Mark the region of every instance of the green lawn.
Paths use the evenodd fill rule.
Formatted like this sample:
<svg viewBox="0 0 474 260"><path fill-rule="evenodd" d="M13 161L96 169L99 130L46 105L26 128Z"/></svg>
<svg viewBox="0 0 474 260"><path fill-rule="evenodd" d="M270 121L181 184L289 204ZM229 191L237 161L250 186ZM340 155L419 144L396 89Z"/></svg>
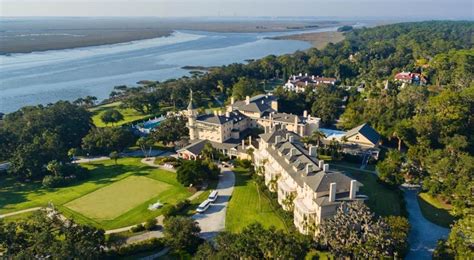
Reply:
<svg viewBox="0 0 474 260"><path fill-rule="evenodd" d="M346 173L363 184L364 186L360 188L360 192L369 197L368 201L365 201L372 211L381 216L396 215L405 215L404 202L402 191L395 188L388 187L382 184L377 181L378 177L374 174L367 171L357 170L339 166L335 164L331 164L332 167Z"/></svg>
<svg viewBox="0 0 474 260"><path fill-rule="evenodd" d="M108 220L112 220L127 212L129 209L134 208L146 201L155 197L159 194L173 187L173 186L147 177L139 176L131 176L81 197L66 204L65 206L79 213L97 221Z"/></svg>
<svg viewBox="0 0 474 260"><path fill-rule="evenodd" d="M426 193L419 193L418 200L423 216L430 221L438 225L448 228L452 224L455 219L453 215L450 212L452 207L436 198L433 197Z"/></svg>
<svg viewBox="0 0 474 260"><path fill-rule="evenodd" d="M124 120L120 121L115 125L121 125L137 120L145 118L151 116L149 115L144 115L133 109L127 108L121 108L119 107L121 103L122 102L116 102L104 105L95 107L89 110L93 113L93 117L92 117L94 125L98 127L103 127L107 126L101 121L100 117L104 112L110 109L115 109L119 111L124 117Z"/></svg>
<svg viewBox="0 0 474 260"><path fill-rule="evenodd" d="M0 214L38 206L46 206L49 201L53 202L65 216L73 218L80 223L89 224L106 229L111 229L138 223L161 214L161 210L151 211L147 209L148 205L159 200L164 203L168 203L173 204L192 195L176 181L176 173L158 169L144 165L140 162L140 158L123 158L118 160L118 166L111 160L87 163L83 165L91 170L91 177L85 181L72 186L62 188L50 189L43 188L39 182L24 184L18 184L11 179L2 179L0 185ZM141 203L136 202L128 204L131 208L127 211L122 208L121 215L111 220L95 220L86 216L87 213L82 214L66 207L65 204L89 194L105 194L100 190L111 185L112 189L117 191L116 187L122 187L123 192L118 194L112 204L120 208L120 205L127 196L132 197L136 196L137 189L141 189L135 185L129 186L125 185L114 186L123 181L134 180L134 178L128 179L131 176L140 176L147 179L152 178L146 183L154 183L153 180L158 181L160 187L166 187L166 190L157 190L155 196L149 195L140 197ZM156 184L152 187L158 187ZM105 191L109 191L108 187Z"/></svg>
<svg viewBox="0 0 474 260"><path fill-rule="evenodd" d="M252 223L257 222L261 223L265 227L274 226L279 229L286 229L283 221L277 214L272 207L269 200L261 193L258 192L256 183L251 178L247 170L237 168L234 171L236 175L236 181L233 193L227 208L226 219L226 230L233 232L240 232L245 227Z"/></svg>

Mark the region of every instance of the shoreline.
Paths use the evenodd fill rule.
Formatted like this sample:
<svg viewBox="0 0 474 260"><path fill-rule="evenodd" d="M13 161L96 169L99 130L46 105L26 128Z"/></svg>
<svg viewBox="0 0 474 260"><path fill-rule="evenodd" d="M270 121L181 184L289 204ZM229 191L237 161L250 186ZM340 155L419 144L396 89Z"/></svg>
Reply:
<svg viewBox="0 0 474 260"><path fill-rule="evenodd" d="M171 36L175 31L197 31L221 33L289 33L293 32L298 33L331 27L344 25L344 22L330 21L323 22L319 21L306 22L302 21L252 21L246 22L232 21L228 21L220 23L203 21L192 23L188 21L177 21L160 23L142 22L129 25L119 21L114 20L115 22L108 21L105 23L90 23L77 25L72 23L66 26L62 26L56 25L51 28L43 28L42 25L33 25L31 32L27 33L16 27L11 28L0 28L9 32L0 38L0 56L9 56L17 54L25 54L37 52L72 49L87 47L93 47L124 43L136 41L152 39Z"/></svg>

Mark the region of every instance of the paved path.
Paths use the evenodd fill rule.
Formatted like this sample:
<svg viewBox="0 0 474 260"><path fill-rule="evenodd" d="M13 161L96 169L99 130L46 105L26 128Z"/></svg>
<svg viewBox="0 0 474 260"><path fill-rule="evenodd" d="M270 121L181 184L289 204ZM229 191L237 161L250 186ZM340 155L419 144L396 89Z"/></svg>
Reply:
<svg viewBox="0 0 474 260"><path fill-rule="evenodd" d="M158 168L169 171L176 172L176 169L174 168L169 168L159 165L155 164L154 162L156 158L154 157L149 157L141 160L141 163L145 164L149 166Z"/></svg>
<svg viewBox="0 0 474 260"><path fill-rule="evenodd" d="M213 203L205 213L199 214L199 213L194 215L193 218L198 222L201 229L201 237L207 240L214 238L217 234L225 229L225 222L226 212L227 206L233 191L235 182L235 177L233 172L228 168L221 168L221 174L219 177L219 182L216 189L219 195L217 200Z"/></svg>
<svg viewBox="0 0 474 260"><path fill-rule="evenodd" d="M441 227L427 220L422 214L417 198L418 190L403 188L407 208L409 215L409 220L411 227L409 238L410 250L405 259L431 259L432 253L437 244L437 240L443 238L447 238L449 233L449 229Z"/></svg>
<svg viewBox="0 0 474 260"><path fill-rule="evenodd" d="M33 207L35 208L30 208L22 210L9 213L8 213L1 215L0 214L0 218L3 218L13 216L19 214L35 211L39 210L42 208L40 207Z"/></svg>

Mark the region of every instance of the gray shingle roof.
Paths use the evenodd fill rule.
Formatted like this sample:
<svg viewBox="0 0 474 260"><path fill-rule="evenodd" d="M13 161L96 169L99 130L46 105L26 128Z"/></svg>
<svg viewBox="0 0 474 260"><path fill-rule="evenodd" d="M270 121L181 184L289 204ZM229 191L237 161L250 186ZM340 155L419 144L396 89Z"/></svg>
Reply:
<svg viewBox="0 0 474 260"><path fill-rule="evenodd" d="M271 133L262 134L261 137L269 141L270 145L268 152L272 155L298 185L302 186L306 183L313 191L320 192L329 191L329 185L334 182L337 183L338 189L350 189L350 183L352 179L340 172L332 170L325 172L319 168L319 160L310 156L308 152L300 142L296 139L293 143L286 141L286 130L281 130ZM275 137L280 135L284 141L277 144L274 144ZM313 170L308 174L306 172L306 165L310 164ZM291 156L291 149L295 149L293 155Z"/></svg>
<svg viewBox="0 0 474 260"><path fill-rule="evenodd" d="M238 111L233 111L229 113L229 117L226 117L226 115L219 115L211 114L201 115L196 118L197 121L200 121L215 124L224 124L230 121L234 121L234 123L238 122L247 118L248 117L244 115Z"/></svg>
<svg viewBox="0 0 474 260"><path fill-rule="evenodd" d="M380 138L380 136L376 130L372 128L369 124L365 123L352 129L346 132L345 136L350 137L358 133L362 134L365 137L374 144L376 144L379 142Z"/></svg>
<svg viewBox="0 0 474 260"><path fill-rule="evenodd" d="M268 112L274 111L271 107L271 102L277 100L276 96L270 95L261 94L250 98L250 101L247 105L245 100L241 101L236 101L233 105L233 107L239 110L249 112L257 112L262 113L266 111L270 111Z"/></svg>

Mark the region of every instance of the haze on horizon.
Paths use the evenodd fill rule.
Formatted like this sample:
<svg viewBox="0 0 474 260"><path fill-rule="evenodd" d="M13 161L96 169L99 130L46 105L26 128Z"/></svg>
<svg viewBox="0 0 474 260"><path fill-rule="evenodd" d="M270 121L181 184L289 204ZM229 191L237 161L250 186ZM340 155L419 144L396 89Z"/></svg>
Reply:
<svg viewBox="0 0 474 260"><path fill-rule="evenodd" d="M288 0L139 0L129 1L123 0L119 1L107 0L0 0L0 16L4 17L21 16L114 16L122 17L137 16L176 17L233 17L282 16L297 17L301 16L324 17L334 17L349 18L353 17L399 19L407 17L414 19L465 19L472 20L474 16L474 5L472 0L341 0L298 0L294 1Z"/></svg>

